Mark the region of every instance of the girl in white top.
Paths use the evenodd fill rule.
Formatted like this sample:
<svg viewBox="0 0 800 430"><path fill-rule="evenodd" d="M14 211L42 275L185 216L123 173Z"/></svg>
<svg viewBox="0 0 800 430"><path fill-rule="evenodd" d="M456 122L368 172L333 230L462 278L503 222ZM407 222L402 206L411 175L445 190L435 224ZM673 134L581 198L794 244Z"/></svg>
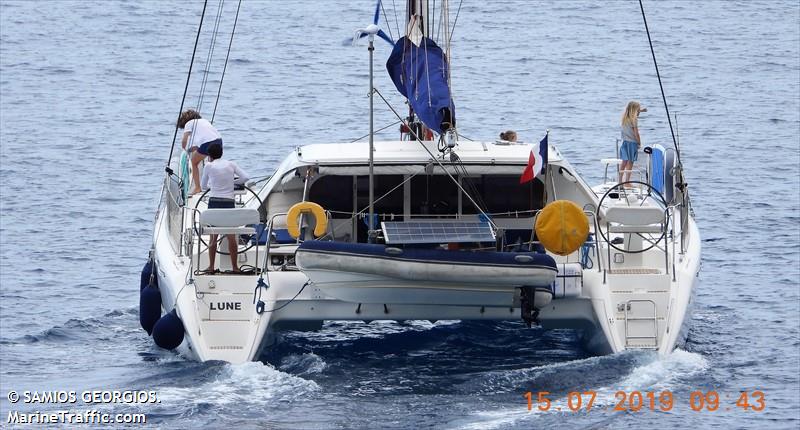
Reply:
<svg viewBox="0 0 800 430"><path fill-rule="evenodd" d="M199 177L199 164L205 157L209 155L208 148L212 143L217 143L222 147L222 139L220 134L209 121L202 118L198 112L192 109L188 109L181 114L178 121L178 127L185 130L182 139L182 148L186 151L188 143L191 155L192 173L192 181L194 185L191 194L199 193L201 189Z"/></svg>

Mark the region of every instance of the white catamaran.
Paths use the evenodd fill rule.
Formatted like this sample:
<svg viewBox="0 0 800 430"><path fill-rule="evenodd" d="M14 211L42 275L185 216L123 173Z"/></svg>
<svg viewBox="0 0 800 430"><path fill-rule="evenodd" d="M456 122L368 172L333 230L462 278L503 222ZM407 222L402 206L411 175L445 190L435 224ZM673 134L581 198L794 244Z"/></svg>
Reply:
<svg viewBox="0 0 800 430"><path fill-rule="evenodd" d="M304 145L291 152L262 187L238 190L234 209L208 209L206 194L187 195L185 185L191 175L168 172L156 218L151 256L142 273L140 313L142 325L161 347L179 349L191 358L239 363L258 359L280 330L314 330L326 320L522 320L546 329L565 328L580 330L587 348L601 355L631 349L649 349L666 355L686 340L700 260L700 240L685 185L678 146L668 149L658 145L646 148L647 168L636 181L617 183L618 158L601 160L614 174L598 186L589 186L546 136L537 145L503 141L470 141L459 137L454 104L449 91L449 19L445 0L440 11L429 10L426 0L408 0L406 35L395 42L378 28L379 1L373 24L355 34L368 40L370 60L370 141ZM373 142L372 96L384 97L372 86L372 49L376 35L395 45L386 67L396 87L409 100L409 115L397 114L404 137L401 141ZM240 273L226 273L228 258L218 258L221 273L200 272L208 265L208 242L211 235L238 235ZM432 39L427 17L440 12L444 26L444 51ZM219 250L226 251L227 240L220 240Z"/></svg>

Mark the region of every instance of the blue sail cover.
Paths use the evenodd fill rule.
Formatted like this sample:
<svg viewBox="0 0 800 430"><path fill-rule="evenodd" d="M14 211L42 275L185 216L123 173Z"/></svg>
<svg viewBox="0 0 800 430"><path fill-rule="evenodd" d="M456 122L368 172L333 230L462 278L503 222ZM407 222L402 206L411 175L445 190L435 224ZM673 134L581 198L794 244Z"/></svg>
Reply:
<svg viewBox="0 0 800 430"><path fill-rule="evenodd" d="M392 80L399 92L408 99L415 113L427 127L441 134L447 129L442 127L443 121L455 126L455 111L448 84L448 66L443 52L431 38L423 37L419 47L413 44L407 37L402 37L395 45L386 66Z"/></svg>

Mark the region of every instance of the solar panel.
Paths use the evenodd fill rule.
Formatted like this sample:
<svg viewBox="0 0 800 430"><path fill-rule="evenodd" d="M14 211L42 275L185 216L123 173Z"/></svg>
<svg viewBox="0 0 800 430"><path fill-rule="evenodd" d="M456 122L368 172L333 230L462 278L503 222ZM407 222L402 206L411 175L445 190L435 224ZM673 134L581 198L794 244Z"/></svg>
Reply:
<svg viewBox="0 0 800 430"><path fill-rule="evenodd" d="M495 234L489 222L471 221L409 221L407 222L381 222L385 243L390 244L435 243L495 242Z"/></svg>

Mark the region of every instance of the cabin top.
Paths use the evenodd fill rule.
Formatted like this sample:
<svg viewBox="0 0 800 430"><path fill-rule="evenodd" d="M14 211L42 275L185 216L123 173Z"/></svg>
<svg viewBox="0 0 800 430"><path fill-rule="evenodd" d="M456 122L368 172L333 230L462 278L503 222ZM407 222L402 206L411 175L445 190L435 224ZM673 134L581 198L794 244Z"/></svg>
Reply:
<svg viewBox="0 0 800 430"><path fill-rule="evenodd" d="M507 164L526 165L533 145L529 143L500 144L496 142L483 142L460 140L454 150L464 164ZM296 151L300 163L306 163L326 165L347 164L364 164L368 161L369 142L365 141L349 143L313 144L299 147ZM424 164L430 162L430 156L419 142L409 141L380 141L374 143L374 163L379 164L409 163ZM550 145L548 157L550 163L561 160L561 155L555 147ZM442 154L437 150L437 141L427 141L422 142L428 150L435 155ZM449 156L444 159L449 161Z"/></svg>

